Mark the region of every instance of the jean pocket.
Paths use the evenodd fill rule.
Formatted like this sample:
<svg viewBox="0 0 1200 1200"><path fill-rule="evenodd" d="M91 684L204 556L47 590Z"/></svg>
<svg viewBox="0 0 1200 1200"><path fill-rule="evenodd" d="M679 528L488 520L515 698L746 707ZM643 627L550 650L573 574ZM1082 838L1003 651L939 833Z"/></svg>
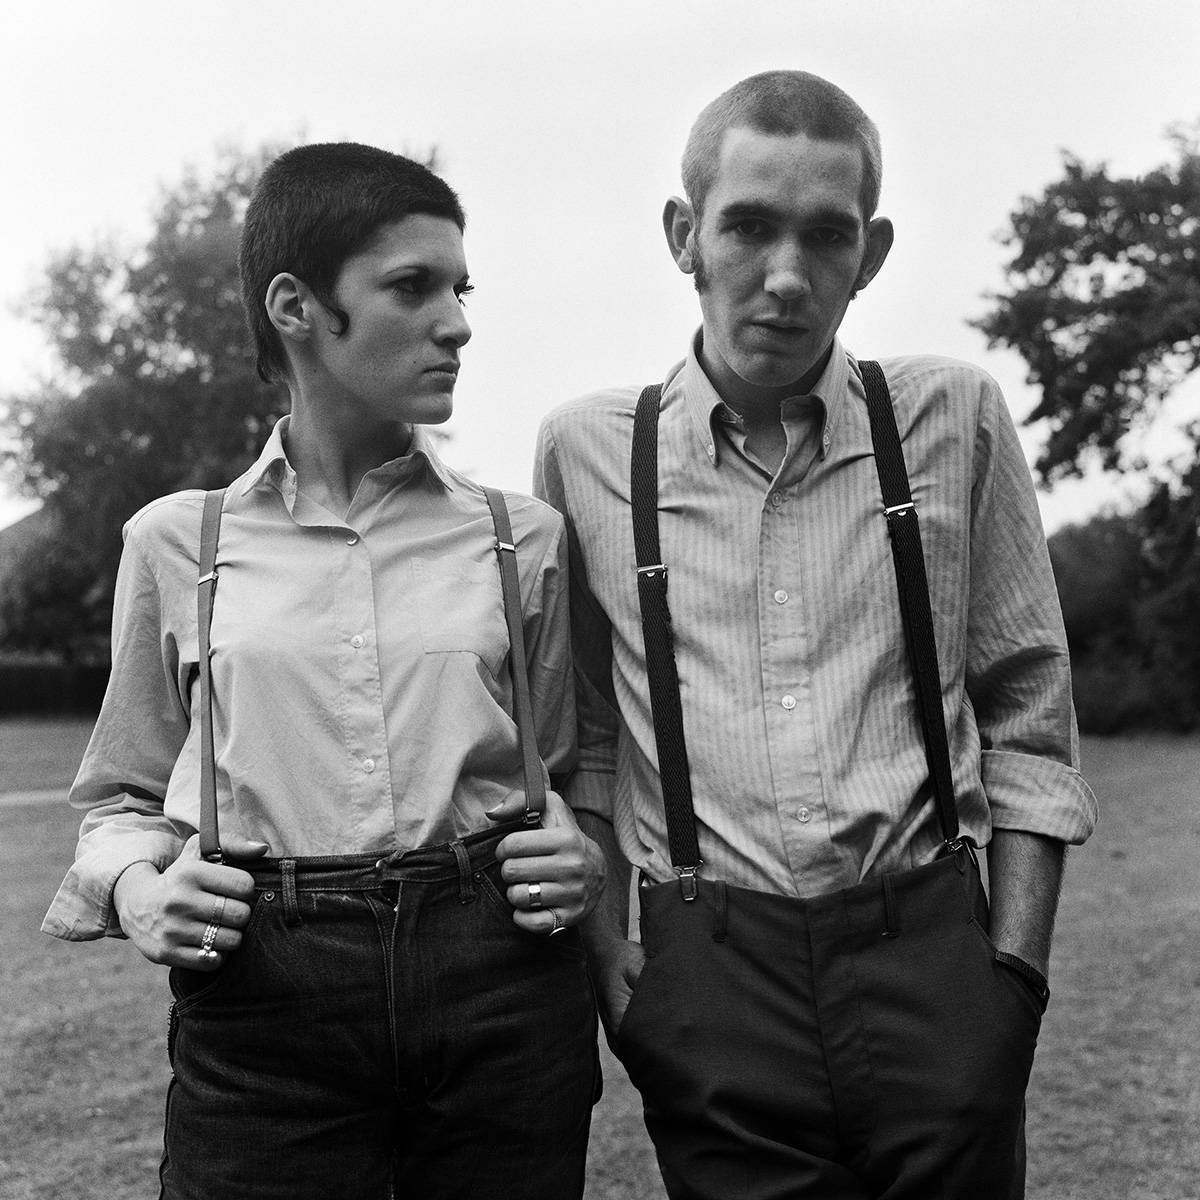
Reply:
<svg viewBox="0 0 1200 1200"><path fill-rule="evenodd" d="M184 1016L198 1005L223 992L238 975L243 973L253 952L253 943L256 932L270 903L273 893L257 892L248 924L243 928L241 942L237 949L224 955L224 960L215 972L205 972L177 967L170 969L169 984L174 1001L173 1010L176 1019Z"/></svg>
<svg viewBox="0 0 1200 1200"><path fill-rule="evenodd" d="M572 927L552 937L547 934L530 932L523 929L513 921L515 910L507 898L505 887L500 871L500 863L495 863L474 873L473 878L483 899L489 910L503 921L505 927L514 937L527 944L539 944L549 950L575 960L586 961L586 953L577 927Z"/></svg>

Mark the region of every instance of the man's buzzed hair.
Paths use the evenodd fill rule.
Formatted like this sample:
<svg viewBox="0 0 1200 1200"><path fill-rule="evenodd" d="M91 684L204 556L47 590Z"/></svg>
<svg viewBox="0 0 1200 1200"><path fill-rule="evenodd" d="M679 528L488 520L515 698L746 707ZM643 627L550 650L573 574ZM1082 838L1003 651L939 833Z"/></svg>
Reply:
<svg viewBox="0 0 1200 1200"><path fill-rule="evenodd" d="M749 128L760 133L777 136L806 135L814 139L858 144L863 157L863 180L860 200L864 222L871 220L879 203L882 176L881 142L876 125L850 96L827 80L805 71L777 70L753 75L734 85L705 107L691 129L682 160L682 176L685 192L698 220L717 171L724 134L731 128Z"/></svg>

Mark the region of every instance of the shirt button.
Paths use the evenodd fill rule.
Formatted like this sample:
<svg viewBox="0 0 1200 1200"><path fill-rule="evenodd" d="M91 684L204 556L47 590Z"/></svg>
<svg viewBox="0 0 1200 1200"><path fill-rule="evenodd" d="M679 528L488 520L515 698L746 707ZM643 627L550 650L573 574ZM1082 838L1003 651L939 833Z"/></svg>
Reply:
<svg viewBox="0 0 1200 1200"><path fill-rule="evenodd" d="M797 821L803 824L807 824L812 819L812 811L806 806L801 806L795 813Z"/></svg>
<svg viewBox="0 0 1200 1200"><path fill-rule="evenodd" d="M346 538L346 544L349 546L353 546L357 543L359 539L357 535L352 534Z"/></svg>
<svg viewBox="0 0 1200 1200"><path fill-rule="evenodd" d="M368 758L363 760L362 765L363 769L366 773L370 773L374 772L376 765L375 759Z"/></svg>
<svg viewBox="0 0 1200 1200"><path fill-rule="evenodd" d="M822 439L822 444L825 449L828 449L831 443L831 437L827 432Z"/></svg>
<svg viewBox="0 0 1200 1200"><path fill-rule="evenodd" d="M781 605L786 603L789 599L789 595L786 590L779 589L774 592L773 597L776 603Z"/></svg>
<svg viewBox="0 0 1200 1200"><path fill-rule="evenodd" d="M352 647L356 649L362 648L365 640L362 635L355 635L349 640Z"/></svg>
<svg viewBox="0 0 1200 1200"><path fill-rule="evenodd" d="M782 707L786 710L791 711L796 707L797 701L795 697L791 694L785 694L781 701Z"/></svg>

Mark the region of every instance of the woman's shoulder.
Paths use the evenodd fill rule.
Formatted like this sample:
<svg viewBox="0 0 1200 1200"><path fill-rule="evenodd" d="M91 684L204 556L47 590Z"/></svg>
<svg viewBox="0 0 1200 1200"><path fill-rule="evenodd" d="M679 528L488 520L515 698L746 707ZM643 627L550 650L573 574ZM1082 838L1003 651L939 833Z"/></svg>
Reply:
<svg viewBox="0 0 1200 1200"><path fill-rule="evenodd" d="M189 489L161 497L145 505L130 517L123 528L123 536L127 546L134 546L153 559L168 557L186 546L189 558L195 559L198 554L198 541L206 492L198 489Z"/></svg>

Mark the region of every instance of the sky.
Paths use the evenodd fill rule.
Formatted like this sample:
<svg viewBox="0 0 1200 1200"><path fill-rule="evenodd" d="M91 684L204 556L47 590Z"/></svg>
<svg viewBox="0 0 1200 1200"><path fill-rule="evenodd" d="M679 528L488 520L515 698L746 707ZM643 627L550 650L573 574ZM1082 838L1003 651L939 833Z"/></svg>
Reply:
<svg viewBox="0 0 1200 1200"><path fill-rule="evenodd" d="M862 358L928 351L976 361L998 378L1018 421L1037 400L1014 353L993 351L966 321L985 312L987 291L1002 288L1006 250L996 239L1022 196L1036 194L1059 173L1063 149L1126 173L1141 173L1168 159L1167 126L1200 119L1200 7L1191 0L1005 0L825 0L604 0L479 0L316 3L312 0L209 0L204 5L61 0L8 13L0 53L0 227L7 231L0 261L0 395L32 388L51 365L39 335L20 311L52 252L110 237L134 250L147 233L158 196L191 164L203 170L220 145L354 139L420 155L436 146L442 171L466 203L473 339L464 352L447 460L485 482L526 490L538 422L556 404L601 386L658 381L684 354L699 317L694 290L669 257L659 222L663 201L680 190L678 162L690 124L702 106L736 80L760 70L794 66L825 75L853 95L881 128L884 153L882 212L896 223L897 242L881 274L850 308L842 339ZM1112 481L1091 479L1042 498L1049 528L1122 500ZM1149 454L1167 457L1183 444L1171 427L1200 413L1200 387L1183 390L1152 437ZM0 526L28 507L0 487ZM1022 432L1032 458L1041 432Z"/></svg>

